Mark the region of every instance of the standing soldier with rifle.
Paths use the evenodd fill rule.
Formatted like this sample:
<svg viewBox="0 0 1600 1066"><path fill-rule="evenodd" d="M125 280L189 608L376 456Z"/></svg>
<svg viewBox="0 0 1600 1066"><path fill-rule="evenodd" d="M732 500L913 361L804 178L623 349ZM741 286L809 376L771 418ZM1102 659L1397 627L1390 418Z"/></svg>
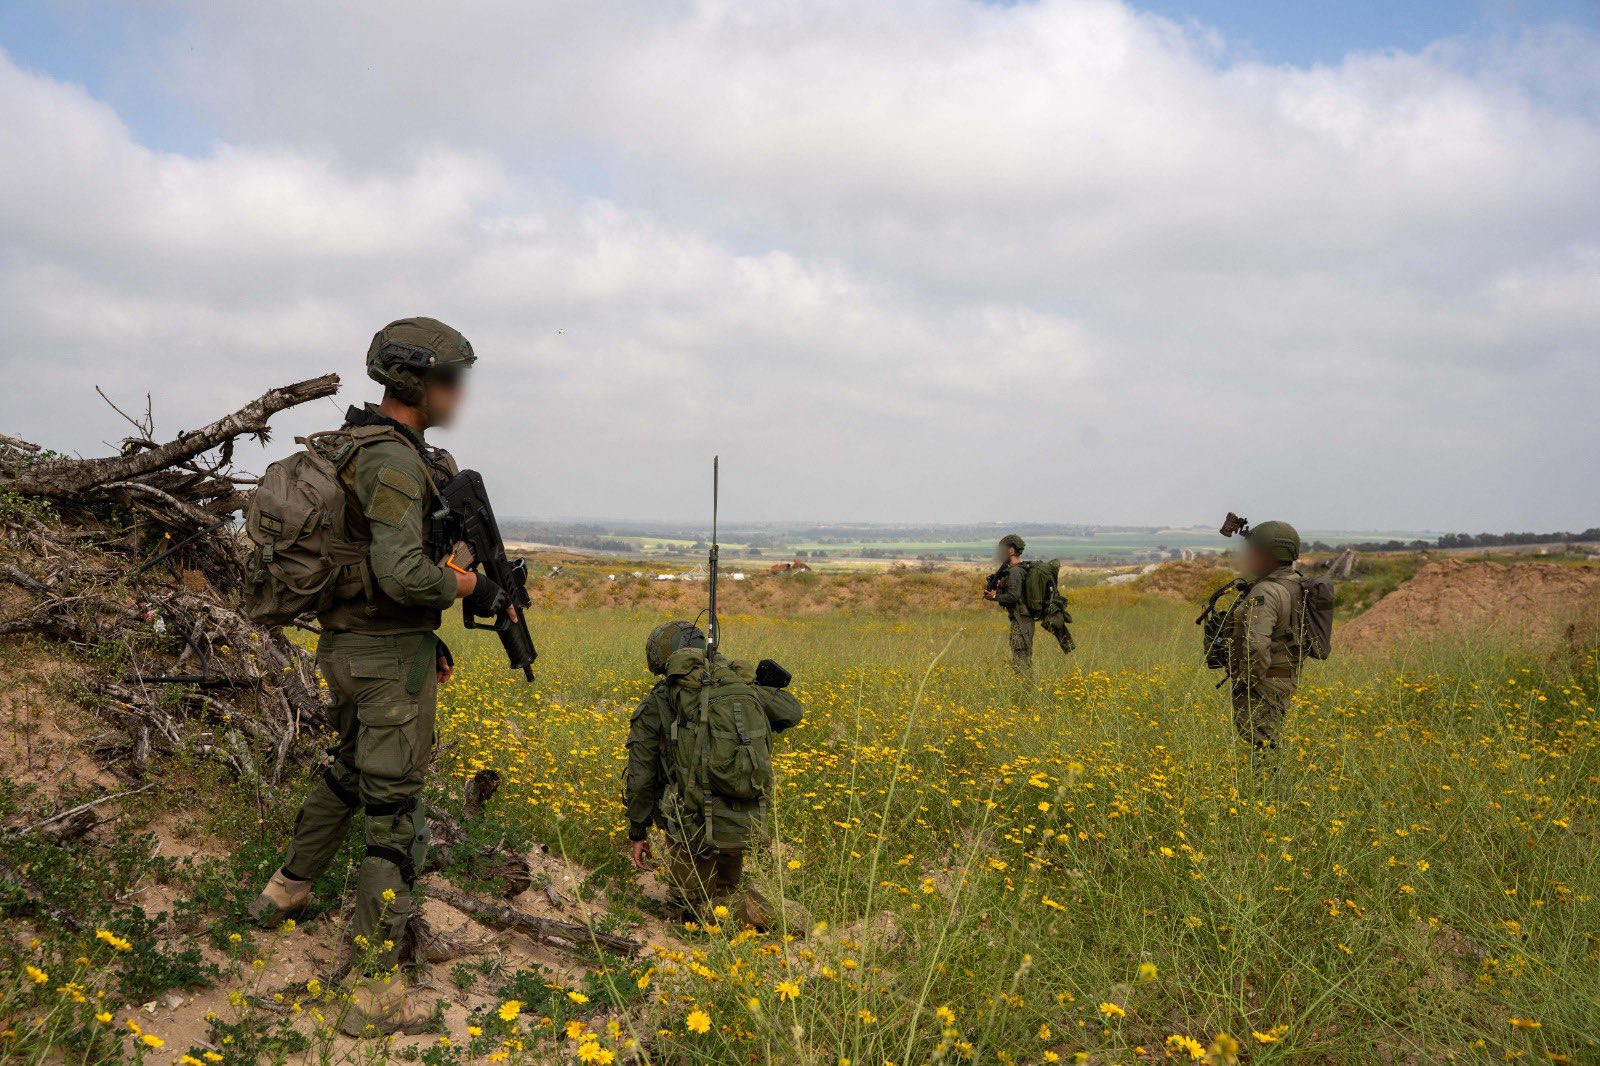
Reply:
<svg viewBox="0 0 1600 1066"><path fill-rule="evenodd" d="M624 791L632 863L641 873L652 869L650 831L659 825L666 835L666 862L657 875L667 887L673 905L705 925L721 921L724 913L735 923L802 936L810 929L810 917L801 905L784 899L776 909L753 887L741 887L746 851L764 841L773 788L771 737L801 722L802 707L787 689L791 674L770 658L755 666L723 657L716 601L718 567L714 506L713 530L709 561L710 603L706 633L687 620L657 625L644 644L647 668L660 678L630 719Z"/></svg>
<svg viewBox="0 0 1600 1066"><path fill-rule="evenodd" d="M365 809L365 855L359 869L352 933L359 975L342 1027L349 1036L422 1031L432 1016L417 1003L408 1003L396 968L402 939L414 911L413 886L427 859L427 822L421 794L435 739L436 688L452 675L451 653L436 635L443 609L462 598L469 614L526 630L516 608L527 601L520 584L509 588L430 549L430 526L449 517L432 513L458 473L451 455L426 443L425 431L450 425L463 397L464 374L477 358L461 333L430 317L394 321L375 335L367 356L367 375L384 386L382 403L349 408L343 428L307 439L306 450L269 468L247 515L246 530L255 545L245 603L253 617L287 621L312 610L321 629L316 658L328 688L330 725L337 735L332 762L303 801L285 859L249 910L257 923L271 928L305 908L313 881L327 870L344 841L354 812ZM320 526L328 540L325 550L298 553ZM304 499L321 491L323 515L304 516ZM487 571L521 578L502 563L479 557ZM313 580L304 573L331 558L339 565Z"/></svg>
<svg viewBox="0 0 1600 1066"><path fill-rule="evenodd" d="M1032 656L1035 632L1035 620L1028 608L1025 591L1028 564L1020 559L1026 544L1021 536L1012 532L1000 539L994 556L998 566L986 581L985 598L997 603L1008 612L1012 669L1021 677L1032 677Z"/></svg>
<svg viewBox="0 0 1600 1066"><path fill-rule="evenodd" d="M1240 738L1251 746L1252 762L1266 767L1278 745L1287 712L1296 691L1305 659L1326 659L1331 652L1334 597L1331 582L1325 577L1311 578L1296 569L1302 541L1294 526L1282 521L1268 521L1252 526L1231 511L1219 532L1226 538L1239 533L1245 541L1242 563L1244 577L1219 588L1196 623L1203 625L1207 667L1226 671L1225 682L1230 680L1234 727ZM1226 609L1218 609L1218 601L1231 590L1238 593Z"/></svg>

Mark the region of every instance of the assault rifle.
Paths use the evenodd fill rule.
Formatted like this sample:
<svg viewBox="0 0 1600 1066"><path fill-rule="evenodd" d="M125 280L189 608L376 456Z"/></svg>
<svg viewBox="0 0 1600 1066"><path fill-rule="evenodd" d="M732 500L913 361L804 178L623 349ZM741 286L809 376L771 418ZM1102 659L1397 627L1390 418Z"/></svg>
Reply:
<svg viewBox="0 0 1600 1066"><path fill-rule="evenodd" d="M522 670L527 681L533 681L532 665L538 654L528 629L525 612L530 603L525 560L509 558L482 479L478 472L464 469L439 490L439 509L432 514L430 541L435 560L449 561L457 543L464 543L473 555L473 567L480 567L485 575L504 591L508 602L488 626L479 623L465 600L462 606L465 629L490 628L496 632L507 654L511 668Z"/></svg>
<svg viewBox="0 0 1600 1066"><path fill-rule="evenodd" d="M1208 669L1225 669L1228 665L1229 652L1226 628L1228 619L1238 602L1237 596L1225 609L1218 609L1219 600L1230 592L1238 592L1241 596L1251 588L1251 583L1242 578L1236 578L1229 581L1212 593L1200 615L1195 620L1195 624L1203 627L1205 654L1205 663ZM1218 682L1218 687L1228 679L1224 677L1223 682Z"/></svg>
<svg viewBox="0 0 1600 1066"><path fill-rule="evenodd" d="M984 588L985 594L997 592L1004 581L1010 563L1001 563L996 570L987 576Z"/></svg>

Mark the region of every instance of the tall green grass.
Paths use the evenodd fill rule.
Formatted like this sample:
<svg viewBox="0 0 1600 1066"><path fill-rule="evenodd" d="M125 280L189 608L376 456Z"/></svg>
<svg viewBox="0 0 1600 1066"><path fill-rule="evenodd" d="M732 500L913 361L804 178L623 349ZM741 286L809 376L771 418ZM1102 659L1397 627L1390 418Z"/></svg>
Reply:
<svg viewBox="0 0 1600 1066"><path fill-rule="evenodd" d="M1253 771L1231 731L1226 695L1199 666L1191 607L1099 589L1078 606L1079 652L1069 659L1041 639L1037 688L1019 688L1005 668L1003 619L970 613L894 621L858 616L792 622L745 617L723 619L730 654L781 659L795 671L808 722L781 741L774 847L756 866L766 889L804 901L831 930L785 947L700 933L688 941L717 979L678 969L647 1013L672 1053L715 1062L749 1058L909 1062L965 1054L1033 1062L1084 1054L1099 1062L1162 1054L1174 1035L1209 1047L1218 1031L1240 1039L1255 1062L1308 1054L1339 1062L1439 1060L1450 1054L1596 1055L1600 864L1592 843L1600 762L1592 656L1573 666L1507 646L1420 643L1397 660L1311 664L1274 770ZM529 830L624 882L618 776L628 709L645 688L641 643L656 617L623 612L537 619L547 664L536 694L506 680L446 697L461 722L492 707L516 742L488 745L540 803L510 810ZM497 648L467 641L469 671L493 671ZM691 1009L704 1009L714 1028L698 1036L682 1024ZM772 989L792 977L803 990L784 1001ZM939 1006L955 1014L953 1028L932 1015Z"/></svg>

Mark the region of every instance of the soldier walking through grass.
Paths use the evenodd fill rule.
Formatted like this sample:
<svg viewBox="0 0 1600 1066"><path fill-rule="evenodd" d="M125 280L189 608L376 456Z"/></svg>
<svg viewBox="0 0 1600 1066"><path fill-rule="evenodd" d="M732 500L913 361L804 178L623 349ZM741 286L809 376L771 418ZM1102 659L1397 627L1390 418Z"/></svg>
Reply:
<svg viewBox="0 0 1600 1066"><path fill-rule="evenodd" d="M1025 594L1027 565L1021 558L1025 545L1023 537L1011 532L998 541L995 558L999 568L990 576L984 597L995 602L1006 610L1009 623L1009 642L1012 668L1021 677L1032 677L1032 658L1036 621L1029 610Z"/></svg>
<svg viewBox="0 0 1600 1066"><path fill-rule="evenodd" d="M482 618L505 611L505 593L487 578L430 558L427 519L436 493L458 470L450 454L426 443L425 431L450 424L462 399L464 374L477 358L464 336L433 318L394 321L375 336L367 357L367 374L385 387L381 404L350 408L341 430L311 438L309 444L337 470L348 500L337 544L352 551L318 610L317 664L328 686L330 724L337 737L332 763L315 783L300 808L286 857L249 911L259 924L271 928L306 908L312 882L328 869L346 838L355 812L365 813L365 854L359 868L352 932L359 974L343 1027L350 1035L421 1031L432 1014L406 999L403 981L394 974L403 937L414 910L413 887L427 860L428 829L421 793L434 746L436 690L452 673L450 652L436 636L444 608L461 597ZM252 522L271 524L273 515L252 514ZM263 567L259 575L270 582L278 573Z"/></svg>

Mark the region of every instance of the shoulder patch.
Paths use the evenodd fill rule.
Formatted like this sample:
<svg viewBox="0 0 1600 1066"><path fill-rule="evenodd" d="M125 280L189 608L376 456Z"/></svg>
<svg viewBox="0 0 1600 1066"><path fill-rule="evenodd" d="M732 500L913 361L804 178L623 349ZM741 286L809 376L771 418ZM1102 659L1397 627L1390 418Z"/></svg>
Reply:
<svg viewBox="0 0 1600 1066"><path fill-rule="evenodd" d="M421 496L421 485L415 477L394 466L386 466L379 472L377 488L365 513L370 520L394 526L402 525Z"/></svg>
<svg viewBox="0 0 1600 1066"><path fill-rule="evenodd" d="M416 478L395 466L386 466L380 471L378 480L380 484L394 488L413 499L420 498L421 485Z"/></svg>

